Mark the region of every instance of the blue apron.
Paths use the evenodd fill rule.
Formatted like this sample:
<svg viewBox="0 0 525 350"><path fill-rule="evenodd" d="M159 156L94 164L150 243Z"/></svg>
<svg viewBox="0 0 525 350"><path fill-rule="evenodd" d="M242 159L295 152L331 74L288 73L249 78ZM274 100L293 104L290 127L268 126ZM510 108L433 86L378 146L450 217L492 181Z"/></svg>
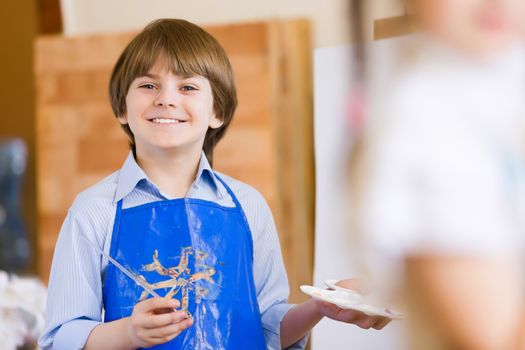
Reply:
<svg viewBox="0 0 525 350"><path fill-rule="evenodd" d="M149 349L194 349L227 350L266 349L262 326L253 277L253 246L251 233L244 213L236 197L228 185L216 175L227 190L236 207L225 207L209 201L187 198L159 201L129 208L122 209L122 199L118 202L110 249L111 256L149 284L152 289L162 296L170 295L181 301L182 309L187 310L194 319L194 325L169 342ZM105 310L104 321L108 322L130 316L136 303L150 296L113 265L109 263L104 284L103 297Z"/></svg>

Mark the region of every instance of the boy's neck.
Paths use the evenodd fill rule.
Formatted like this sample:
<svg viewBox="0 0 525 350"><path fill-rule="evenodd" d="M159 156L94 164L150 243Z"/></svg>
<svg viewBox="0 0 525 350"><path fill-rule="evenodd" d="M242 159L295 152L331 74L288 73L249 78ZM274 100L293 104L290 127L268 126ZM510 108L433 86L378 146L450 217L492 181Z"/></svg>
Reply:
<svg viewBox="0 0 525 350"><path fill-rule="evenodd" d="M164 193L168 195L172 198L180 198L185 197L190 187L195 180L197 173L201 155L201 150L185 151L157 152L153 153L137 150L136 155L136 161L152 182Z"/></svg>

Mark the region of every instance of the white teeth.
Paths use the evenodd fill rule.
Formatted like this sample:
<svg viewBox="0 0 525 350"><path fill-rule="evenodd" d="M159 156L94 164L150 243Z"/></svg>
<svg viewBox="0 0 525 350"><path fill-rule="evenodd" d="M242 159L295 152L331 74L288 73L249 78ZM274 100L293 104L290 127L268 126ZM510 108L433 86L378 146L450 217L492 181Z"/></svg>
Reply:
<svg viewBox="0 0 525 350"><path fill-rule="evenodd" d="M182 121L174 119L160 118L155 118L151 120L156 123L163 123L167 124L172 123L178 123L182 122Z"/></svg>

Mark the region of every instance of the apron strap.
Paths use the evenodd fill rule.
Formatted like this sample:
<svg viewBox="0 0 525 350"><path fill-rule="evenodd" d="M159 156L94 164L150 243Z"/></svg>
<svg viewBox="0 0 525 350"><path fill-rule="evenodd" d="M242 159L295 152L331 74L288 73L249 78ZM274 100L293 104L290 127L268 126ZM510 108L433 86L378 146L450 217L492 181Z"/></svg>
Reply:
<svg viewBox="0 0 525 350"><path fill-rule="evenodd" d="M220 181L225 188L232 199L236 207L242 209L242 208L238 200L233 191L227 184L218 174L214 172L215 177Z"/></svg>
<svg viewBox="0 0 525 350"><path fill-rule="evenodd" d="M123 198L121 199L117 202L117 211L120 212L122 208L123 202Z"/></svg>
<svg viewBox="0 0 525 350"><path fill-rule="evenodd" d="M247 232L249 233L250 239L252 239L251 235L252 236L249 224L247 218L243 209L241 205L233 191L221 177L215 172L213 173L216 177L222 184L225 188L232 199L236 207L240 213L246 228Z"/></svg>
<svg viewBox="0 0 525 350"><path fill-rule="evenodd" d="M112 241L119 238L118 236L121 219L123 202L123 198L117 202L117 205L116 212L115 216L111 241ZM110 248L110 256L114 257L115 255L116 257L116 245L112 243L111 242Z"/></svg>

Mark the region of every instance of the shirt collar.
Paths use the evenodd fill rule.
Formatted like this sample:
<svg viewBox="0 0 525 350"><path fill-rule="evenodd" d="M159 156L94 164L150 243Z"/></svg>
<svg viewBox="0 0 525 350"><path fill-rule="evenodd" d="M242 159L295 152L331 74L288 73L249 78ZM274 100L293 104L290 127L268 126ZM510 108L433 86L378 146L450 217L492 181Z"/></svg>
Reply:
<svg viewBox="0 0 525 350"><path fill-rule="evenodd" d="M135 189L141 180L145 180L151 183L141 167L139 166L134 157L133 152L130 151L127 158L118 175L117 184L114 201L117 202L129 194L134 189ZM225 196L220 189L223 188L219 185L219 181L206 157L204 152L202 151L196 177L193 186L198 187L201 181L208 181L215 193L221 197Z"/></svg>
<svg viewBox="0 0 525 350"><path fill-rule="evenodd" d="M219 180L217 179L216 175L211 166L203 150L202 151L195 182L193 183L198 187L200 182L204 180L202 176L207 176L211 185L216 193L220 195L221 193L219 184Z"/></svg>
<svg viewBox="0 0 525 350"><path fill-rule="evenodd" d="M126 160L124 164L120 170L117 181L117 186L114 201L117 202L123 198L131 192L137 185L140 181L147 178L147 176L137 163L134 157L133 152L130 151Z"/></svg>

